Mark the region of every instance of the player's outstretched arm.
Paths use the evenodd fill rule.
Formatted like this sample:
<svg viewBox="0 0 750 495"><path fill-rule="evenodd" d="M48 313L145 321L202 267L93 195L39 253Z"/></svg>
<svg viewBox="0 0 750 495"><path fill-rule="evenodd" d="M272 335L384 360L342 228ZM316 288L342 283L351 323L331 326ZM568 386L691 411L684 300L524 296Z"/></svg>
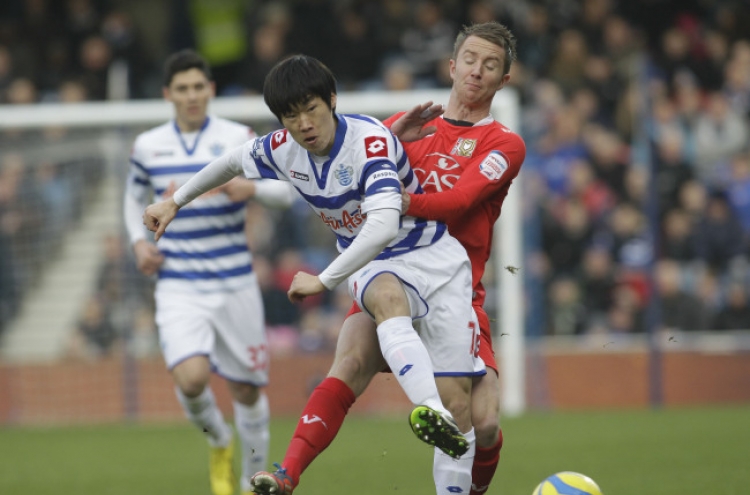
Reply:
<svg viewBox="0 0 750 495"><path fill-rule="evenodd" d="M169 198L160 202L148 206L144 212L143 217L143 223L150 231L155 232L154 238L157 242L165 231L167 226L174 218L179 210L179 206L175 202L173 198Z"/></svg>
<svg viewBox="0 0 750 495"><path fill-rule="evenodd" d="M431 100L422 104L416 106L406 112L391 124L390 128L394 135L404 142L416 141L436 132L437 126L427 126L428 123L444 113L444 107L439 104L434 104Z"/></svg>

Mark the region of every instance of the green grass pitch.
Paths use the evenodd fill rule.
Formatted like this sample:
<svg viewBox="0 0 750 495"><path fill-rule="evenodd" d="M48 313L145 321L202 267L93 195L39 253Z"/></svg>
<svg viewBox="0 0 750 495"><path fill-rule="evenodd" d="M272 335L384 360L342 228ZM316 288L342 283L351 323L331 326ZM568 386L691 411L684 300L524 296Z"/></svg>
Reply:
<svg viewBox="0 0 750 495"><path fill-rule="evenodd" d="M548 475L563 470L580 471L597 480L605 495L683 495L687 494L744 495L750 493L750 405L733 407L604 412L534 413L503 420L505 443L496 477L489 495L530 495L535 486ZM201 435L186 424L172 425L118 425L53 428L0 428L0 495L209 495L207 476L207 451ZM429 495L434 493L431 477L432 450L413 437L404 418L349 417L335 442L306 472L294 495ZM271 461L280 461L295 424L295 418L273 418Z"/></svg>

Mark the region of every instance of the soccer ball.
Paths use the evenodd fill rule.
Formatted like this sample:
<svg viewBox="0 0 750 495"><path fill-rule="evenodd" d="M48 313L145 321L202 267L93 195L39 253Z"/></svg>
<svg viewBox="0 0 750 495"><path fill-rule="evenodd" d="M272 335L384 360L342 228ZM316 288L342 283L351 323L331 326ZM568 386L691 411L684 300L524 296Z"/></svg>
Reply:
<svg viewBox="0 0 750 495"><path fill-rule="evenodd" d="M535 488L532 495L602 495L602 491L592 479L585 475L574 472L567 471L554 474L547 478Z"/></svg>

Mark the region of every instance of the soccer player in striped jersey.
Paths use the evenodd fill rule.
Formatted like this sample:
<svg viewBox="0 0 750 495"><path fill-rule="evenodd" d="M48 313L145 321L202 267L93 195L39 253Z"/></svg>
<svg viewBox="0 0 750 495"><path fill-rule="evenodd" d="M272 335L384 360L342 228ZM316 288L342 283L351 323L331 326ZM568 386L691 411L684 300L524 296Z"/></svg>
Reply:
<svg viewBox="0 0 750 495"><path fill-rule="evenodd" d="M525 145L522 138L492 118L490 111L495 93L507 83L515 49L515 38L506 27L494 22L466 26L457 37L450 65L453 86L443 118L433 122L433 118L443 112L441 106L428 103L395 115L384 122L404 141L404 147L425 194L405 193L403 202L405 214L423 218L444 221L450 232L466 249L472 264L473 304L480 330L479 355L487 366L487 374L474 378L471 398L471 414L476 437L476 452L473 465L471 495L485 493L495 473L503 440L499 422L499 383L488 315L483 309L485 290L481 281L491 249L493 227L511 183L519 172L525 156ZM354 305L340 332L333 364L327 378L312 392L301 418L315 418L319 421L299 421L283 464L288 473L301 473L334 439L356 397L362 394L375 374L387 367L379 351L373 322ZM444 467L454 462L436 448L433 471L438 495L447 495L452 485Z"/></svg>
<svg viewBox="0 0 750 495"><path fill-rule="evenodd" d="M141 213L154 197L160 199L171 197L174 191L214 158L256 136L247 126L208 115L208 104L214 92L210 69L204 59L193 51L185 50L172 55L165 63L163 94L174 107L174 119L139 135L132 148L124 205L126 223L139 270L146 275L156 275L156 318L163 355L176 385L176 394L188 418L206 434L210 449L210 485L214 495L233 495L236 483L233 469L234 433L222 416L209 385L212 369L225 379L233 399L234 417L242 454L242 488L248 494L250 476L266 467L269 444L269 406L262 389L268 382L268 359L263 306L245 233L246 200L253 198L268 206L286 207L294 200L294 192L288 185L275 181L252 181L237 177L223 187L209 191L182 211L158 246L148 240Z"/></svg>
<svg viewBox="0 0 750 495"><path fill-rule="evenodd" d="M212 162L177 191L172 198L147 207L143 221L159 238L182 206L243 171L247 178L271 178L290 181L309 205L335 234L340 255L318 275L297 272L287 293L292 302L331 289L347 279L351 296L376 324L375 338L389 367L415 407L409 419L418 438L437 447L452 459L445 467L451 490L463 494L470 490L474 440L470 409L471 377L487 373L474 345L478 338L476 319L471 306L471 268L464 248L448 234L444 223L401 215L401 187L416 193L421 190L399 140L380 122L365 115L343 115L336 112L336 80L329 70L317 60L300 54L280 62L269 72L264 85L264 100L285 128L253 140ZM253 492L264 495L288 495L298 483L301 472L280 467L275 473L260 472L252 478ZM317 424L321 418L303 415L302 423Z"/></svg>

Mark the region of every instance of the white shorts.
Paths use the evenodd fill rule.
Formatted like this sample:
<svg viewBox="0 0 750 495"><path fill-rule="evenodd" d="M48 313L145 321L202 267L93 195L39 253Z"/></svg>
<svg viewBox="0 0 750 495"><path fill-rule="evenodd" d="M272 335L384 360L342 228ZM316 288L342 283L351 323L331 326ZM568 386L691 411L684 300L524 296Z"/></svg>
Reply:
<svg viewBox="0 0 750 495"><path fill-rule="evenodd" d="M436 376L469 376L480 375L486 373L484 364L478 356L479 326L471 303L472 293L471 267L466 252L459 242L446 234L433 245L385 260L373 260L348 278L349 292L362 310L370 314L362 300L370 282L379 274L390 273L401 279L409 300L413 323L430 356Z"/></svg>
<svg viewBox="0 0 750 495"><path fill-rule="evenodd" d="M163 355L169 370L191 356L204 355L209 358L214 372L230 380L264 387L268 382L269 359L265 328L265 317L259 287L255 284L249 287L232 292L199 293L170 291L157 288L155 295L156 307L156 320Z"/></svg>

